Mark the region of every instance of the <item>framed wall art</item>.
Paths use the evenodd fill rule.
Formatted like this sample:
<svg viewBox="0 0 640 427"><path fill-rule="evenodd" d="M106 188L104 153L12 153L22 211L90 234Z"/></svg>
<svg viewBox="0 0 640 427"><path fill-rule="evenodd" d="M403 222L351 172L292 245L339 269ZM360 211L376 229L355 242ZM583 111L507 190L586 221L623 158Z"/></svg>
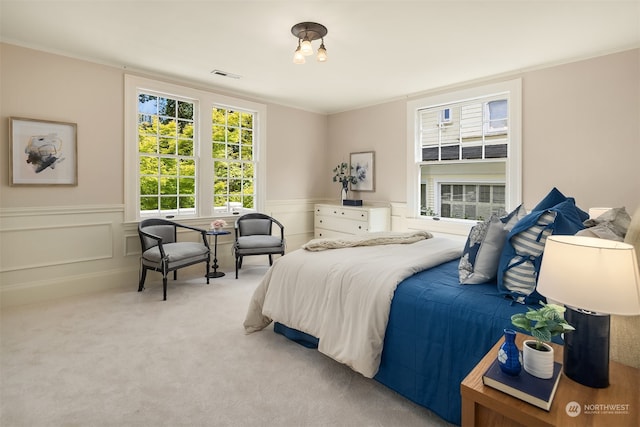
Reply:
<svg viewBox="0 0 640 427"><path fill-rule="evenodd" d="M354 191L375 191L374 158L374 151L366 152L350 153L350 163L353 168L352 173L356 176L358 180L357 184L352 184L350 188Z"/></svg>
<svg viewBox="0 0 640 427"><path fill-rule="evenodd" d="M10 117L10 185L64 185L73 186L77 185L77 125L73 123Z"/></svg>

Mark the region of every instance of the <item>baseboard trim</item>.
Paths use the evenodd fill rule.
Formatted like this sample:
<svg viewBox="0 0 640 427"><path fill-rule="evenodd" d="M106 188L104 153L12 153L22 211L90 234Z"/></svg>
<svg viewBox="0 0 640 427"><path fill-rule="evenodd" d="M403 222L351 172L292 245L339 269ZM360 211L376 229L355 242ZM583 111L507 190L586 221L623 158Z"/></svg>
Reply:
<svg viewBox="0 0 640 427"><path fill-rule="evenodd" d="M86 274L60 277L50 280L16 284L3 287L0 291L0 307L4 308L37 303L75 296L94 293L117 288L136 288L138 279L138 269L126 268L124 269L114 269Z"/></svg>

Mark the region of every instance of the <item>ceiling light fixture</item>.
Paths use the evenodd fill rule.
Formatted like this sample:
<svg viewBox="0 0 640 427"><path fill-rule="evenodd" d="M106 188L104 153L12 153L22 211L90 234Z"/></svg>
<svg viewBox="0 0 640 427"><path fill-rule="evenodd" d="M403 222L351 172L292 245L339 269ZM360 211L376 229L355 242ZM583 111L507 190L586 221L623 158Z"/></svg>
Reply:
<svg viewBox="0 0 640 427"><path fill-rule="evenodd" d="M298 39L298 45L295 51L293 62L296 64L305 64L305 56L313 55L313 47L311 43L312 41L320 39L321 43L316 57L319 62L326 62L328 58L327 55L327 51L324 45L324 38L328 31L326 27L320 24L312 22L303 22L293 26L291 30L292 34Z"/></svg>

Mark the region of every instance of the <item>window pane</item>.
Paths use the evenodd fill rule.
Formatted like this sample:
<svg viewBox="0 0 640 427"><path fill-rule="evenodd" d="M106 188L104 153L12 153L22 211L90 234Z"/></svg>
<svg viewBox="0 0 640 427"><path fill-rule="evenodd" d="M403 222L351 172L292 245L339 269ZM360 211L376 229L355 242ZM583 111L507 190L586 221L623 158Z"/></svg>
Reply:
<svg viewBox="0 0 640 427"><path fill-rule="evenodd" d="M214 163L214 176L217 178L225 178L228 176L229 172L228 164L226 162L218 161Z"/></svg>
<svg viewBox="0 0 640 427"><path fill-rule="evenodd" d="M195 208L195 198L191 196L187 196L189 197L181 197L179 198L180 206L181 209L191 208Z"/></svg>
<svg viewBox="0 0 640 427"><path fill-rule="evenodd" d="M505 186L494 186L493 189L493 203L495 204L499 204L504 205L505 203Z"/></svg>
<svg viewBox="0 0 640 427"><path fill-rule="evenodd" d="M501 130L506 129L507 125L507 117L508 111L507 104L507 100L497 100L495 101L491 101L488 103L489 117L489 128L492 130Z"/></svg>
<svg viewBox="0 0 640 427"><path fill-rule="evenodd" d="M161 158L160 160L161 172L159 172L163 175L177 175L177 163L176 159L172 158Z"/></svg>
<svg viewBox="0 0 640 427"><path fill-rule="evenodd" d="M226 135L225 128L224 126L213 126L212 129L212 137L213 141L218 142L224 142L226 141L225 136Z"/></svg>
<svg viewBox="0 0 640 427"><path fill-rule="evenodd" d="M229 186L229 193L232 194L241 194L242 190L242 181L239 179L230 179L228 184Z"/></svg>
<svg viewBox="0 0 640 427"><path fill-rule="evenodd" d="M158 99L158 114L167 116L176 117L176 102L174 99L164 98L162 97Z"/></svg>
<svg viewBox="0 0 640 427"><path fill-rule="evenodd" d="M462 201L463 199L463 185L453 185L452 188L452 200L455 201Z"/></svg>
<svg viewBox="0 0 640 427"><path fill-rule="evenodd" d="M485 157L488 158L506 158L507 156L507 145L505 144L501 144L499 145L487 145L485 148Z"/></svg>
<svg viewBox="0 0 640 427"><path fill-rule="evenodd" d="M177 194L177 178L173 177L169 178L162 178L160 181L160 194L163 195L173 195Z"/></svg>
<svg viewBox="0 0 640 427"><path fill-rule="evenodd" d="M140 175L156 175L160 172L158 168L159 166L158 158L154 157L140 156Z"/></svg>
<svg viewBox="0 0 640 427"><path fill-rule="evenodd" d="M179 165L179 174L182 176L195 176L195 161L193 160L181 159Z"/></svg>
<svg viewBox="0 0 640 427"><path fill-rule="evenodd" d="M242 160L251 160L253 157L253 150L252 146L242 145L240 146L241 152L241 156Z"/></svg>
<svg viewBox="0 0 640 427"><path fill-rule="evenodd" d="M193 123L189 121L180 120L179 119L177 123L179 136L187 138L193 138Z"/></svg>
<svg viewBox="0 0 640 427"><path fill-rule="evenodd" d="M253 114L249 113L242 113L241 116L241 124L243 128L248 129L253 129Z"/></svg>
<svg viewBox="0 0 640 427"><path fill-rule="evenodd" d="M139 135L139 153L157 154L158 150L157 142L157 138L154 136L147 136Z"/></svg>
<svg viewBox="0 0 640 427"><path fill-rule="evenodd" d="M480 185L479 188L479 201L483 203L488 203L490 202L491 188L489 185Z"/></svg>
<svg viewBox="0 0 640 427"><path fill-rule="evenodd" d="M194 154L194 145L193 140L187 140L181 139L179 140L178 141L178 155L183 156L193 156Z"/></svg>
<svg viewBox="0 0 640 427"><path fill-rule="evenodd" d="M173 210L177 209L177 197L162 197L161 200L161 209L164 210Z"/></svg>
<svg viewBox="0 0 640 427"><path fill-rule="evenodd" d="M157 114L157 97L152 95L142 94L138 94L138 111L142 113Z"/></svg>
<svg viewBox="0 0 640 427"><path fill-rule="evenodd" d="M477 219L476 210L476 205L467 204L465 205L464 206L464 214L463 218L466 219Z"/></svg>
<svg viewBox="0 0 640 427"><path fill-rule="evenodd" d="M227 118L227 125L230 126L239 126L240 124L240 112L228 111Z"/></svg>
<svg viewBox="0 0 640 427"><path fill-rule="evenodd" d="M169 118L160 118L159 131L161 135L169 136L173 136L173 137L177 136L177 129L176 120Z"/></svg>
<svg viewBox="0 0 640 427"><path fill-rule="evenodd" d="M243 129L241 132L241 144L248 145L252 145L253 141L253 131Z"/></svg>
<svg viewBox="0 0 640 427"><path fill-rule="evenodd" d="M155 177L140 177L140 195L158 195L158 179Z"/></svg>
<svg viewBox="0 0 640 427"><path fill-rule="evenodd" d="M239 132L237 128L228 128L227 131L227 142L232 143L239 143L240 141L239 136Z"/></svg>
<svg viewBox="0 0 640 427"><path fill-rule="evenodd" d="M447 146L441 147L441 159L444 160L458 160L459 158L459 148L458 144L453 146Z"/></svg>
<svg viewBox="0 0 640 427"><path fill-rule="evenodd" d="M179 182L180 188L180 193L181 195L190 194L195 194L195 180L191 178L186 178L182 177L184 178L180 178Z"/></svg>
<svg viewBox="0 0 640 427"><path fill-rule="evenodd" d="M159 149L160 154L175 154L176 152L176 141L175 139L167 138L160 138L160 142Z"/></svg>
<svg viewBox="0 0 640 427"><path fill-rule="evenodd" d="M178 113L177 117L181 119L193 120L193 104L188 102L179 101L178 104Z"/></svg>
<svg viewBox="0 0 640 427"><path fill-rule="evenodd" d="M141 197L140 200L140 211L157 210L158 208L158 198L156 197Z"/></svg>

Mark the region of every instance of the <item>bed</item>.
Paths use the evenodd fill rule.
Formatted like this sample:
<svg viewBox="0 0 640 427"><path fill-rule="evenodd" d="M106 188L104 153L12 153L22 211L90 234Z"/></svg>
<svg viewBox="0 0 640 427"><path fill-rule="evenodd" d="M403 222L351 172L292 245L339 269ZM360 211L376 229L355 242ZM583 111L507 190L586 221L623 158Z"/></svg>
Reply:
<svg viewBox="0 0 640 427"><path fill-rule="evenodd" d="M247 333L259 331L274 321L274 331L308 347L312 347L367 377L374 379L418 404L430 409L448 422L459 424L461 413L460 383L511 325L510 317L540 302L534 287L523 295L520 281L514 289L505 276L518 257L531 261L533 279L537 274L536 267L541 254L521 253L519 240L528 233L533 235L533 242L538 243L548 234L574 234L584 228L585 215L570 199L553 190L531 213L526 214L518 208L505 217L491 218L473 228L466 243L424 233L416 239L416 233L397 233L382 244L378 233L319 250L298 249L278 259L267 273L253 295L244 324ZM472 274L462 273L463 265L473 264ZM411 237L414 241L393 241L397 237ZM321 244L336 244L335 239L324 239ZM492 271L481 271L490 263ZM481 260L491 253L492 261ZM504 245L495 249L496 241ZM480 279L493 276L489 281Z"/></svg>
<svg viewBox="0 0 640 427"><path fill-rule="evenodd" d="M369 378L373 378L411 400L430 409L449 422L460 423L460 406L459 383L510 325L510 315L527 309L522 304L515 304L499 295L495 283L461 287L458 277L458 266L463 247L459 240L431 237L414 243L352 247L313 252L301 249L277 260L256 290L244 324L247 332L258 331L274 321L274 330L308 347L313 347ZM388 310L378 312L371 300L389 300ZM355 295L353 287L367 281L363 295ZM328 307L324 302L333 298L339 301L337 308ZM318 283L317 278L326 277L328 285ZM363 324L373 328L363 331L358 330Z"/></svg>

